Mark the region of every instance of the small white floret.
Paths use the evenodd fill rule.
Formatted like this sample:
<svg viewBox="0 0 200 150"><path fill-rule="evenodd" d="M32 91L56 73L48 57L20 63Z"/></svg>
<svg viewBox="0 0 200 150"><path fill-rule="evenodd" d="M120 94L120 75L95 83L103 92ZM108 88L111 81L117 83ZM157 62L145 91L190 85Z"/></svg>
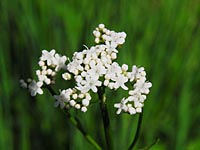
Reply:
<svg viewBox="0 0 200 150"><path fill-rule="evenodd" d="M102 29L106 28L105 27L105 25L103 24L99 24L99 28Z"/></svg>
<svg viewBox="0 0 200 150"><path fill-rule="evenodd" d="M70 80L71 78L71 74L67 73L63 73L62 76L63 79L66 80Z"/></svg>
<svg viewBox="0 0 200 150"><path fill-rule="evenodd" d="M82 112L86 112L87 110L87 108L86 107L82 107L81 110Z"/></svg>

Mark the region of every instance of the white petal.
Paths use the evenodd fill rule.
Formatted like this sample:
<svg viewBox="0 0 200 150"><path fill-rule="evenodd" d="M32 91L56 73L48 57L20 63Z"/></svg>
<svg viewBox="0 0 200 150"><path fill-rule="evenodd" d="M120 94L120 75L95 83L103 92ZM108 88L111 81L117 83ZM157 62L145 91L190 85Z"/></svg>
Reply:
<svg viewBox="0 0 200 150"><path fill-rule="evenodd" d="M125 90L128 90L128 87L123 84L121 87Z"/></svg>
<svg viewBox="0 0 200 150"><path fill-rule="evenodd" d="M136 112L141 113L142 112L142 108L136 108Z"/></svg>
<svg viewBox="0 0 200 150"><path fill-rule="evenodd" d="M129 107L128 111L131 115L136 113L136 111L133 107Z"/></svg>
<svg viewBox="0 0 200 150"><path fill-rule="evenodd" d="M41 95L42 93L43 95L43 91L40 87L37 91L37 93Z"/></svg>
<svg viewBox="0 0 200 150"><path fill-rule="evenodd" d="M117 103L118 104L114 104L115 109L116 108L120 108L121 106L121 104Z"/></svg>
<svg viewBox="0 0 200 150"><path fill-rule="evenodd" d="M97 91L97 90L96 86L92 86L91 88L94 93L98 92Z"/></svg>
<svg viewBox="0 0 200 150"><path fill-rule="evenodd" d="M118 109L116 113L116 114L120 114L122 110L123 109Z"/></svg>

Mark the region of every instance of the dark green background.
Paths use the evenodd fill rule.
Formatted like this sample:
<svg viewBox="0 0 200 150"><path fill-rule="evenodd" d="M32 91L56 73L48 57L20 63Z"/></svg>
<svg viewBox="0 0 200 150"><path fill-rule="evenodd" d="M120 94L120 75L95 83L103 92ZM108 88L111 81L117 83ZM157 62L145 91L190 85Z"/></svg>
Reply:
<svg viewBox="0 0 200 150"><path fill-rule="evenodd" d="M200 0L112 0L108 1L102 0L79 0L1 0L0 4L0 123L0 150L8 150L15 149L24 150L35 149L40 150L55 149L62 150L66 149L75 150L92 150L93 148L84 138L76 128L71 125L61 110L53 107L54 100L47 91L44 95L33 98L29 96L26 90L20 89L18 81L21 78L35 77L34 73L37 68L37 62L43 49L50 50L54 48L60 53L71 57L74 51L80 50L84 49L83 44L89 47L94 45L92 33L93 29L100 23L104 23L108 28L117 31L125 31L128 35L125 43L118 54L118 61L120 64L125 63L132 65L144 66L147 72L147 79L152 82L153 86L145 104L142 132L136 148L141 148L150 144L158 138L161 140L152 150L196 150L200 149L200 95L199 97L200 75L199 67L200 59ZM124 114L117 116L113 107L113 102L119 102L124 92L115 93L108 91L108 103L113 137L116 150L126 150L133 137L138 115L132 116ZM104 143L101 118L98 105L94 104L89 109L87 113L76 112L79 118L80 118L86 129L101 145ZM61 87L66 87L64 83Z"/></svg>

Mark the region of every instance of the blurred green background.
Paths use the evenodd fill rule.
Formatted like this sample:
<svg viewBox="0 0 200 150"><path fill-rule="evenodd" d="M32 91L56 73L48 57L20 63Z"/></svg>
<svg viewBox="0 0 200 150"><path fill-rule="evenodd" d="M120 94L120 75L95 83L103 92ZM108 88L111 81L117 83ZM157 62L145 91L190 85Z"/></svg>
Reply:
<svg viewBox="0 0 200 150"><path fill-rule="evenodd" d="M79 131L71 125L61 110L53 107L54 100L47 91L43 96L30 97L27 91L20 88L18 82L20 78L35 77L34 73L37 68L37 62L43 49L51 50L55 49L60 53L71 57L74 51L80 50L84 49L83 44L89 47L94 45L92 31L99 23L103 23L110 29L117 31L125 31L127 34L126 42L120 50L118 57L118 62L133 65L144 66L147 72L147 79L152 82L153 86L145 104L142 132L137 145L138 149L146 146L150 144L158 138L160 139L159 143L151 149L154 150L196 150L200 149L200 98L199 94L200 78L200 0L101 0L84 0L80 1L76 0L0 0L0 63L1 67L0 72L0 150L10 150L14 149L25 150L35 149L40 150L54 149L63 150L93 150L94 148L87 142ZM115 148L117 150L126 150L132 139L134 134L138 116L131 116L124 114L117 116L113 107L113 103L120 100L123 95L123 92L116 93L108 91L108 105L111 118L111 125ZM101 145L104 143L102 122L99 110L98 105L92 105L86 113L77 112L77 114L86 129Z"/></svg>

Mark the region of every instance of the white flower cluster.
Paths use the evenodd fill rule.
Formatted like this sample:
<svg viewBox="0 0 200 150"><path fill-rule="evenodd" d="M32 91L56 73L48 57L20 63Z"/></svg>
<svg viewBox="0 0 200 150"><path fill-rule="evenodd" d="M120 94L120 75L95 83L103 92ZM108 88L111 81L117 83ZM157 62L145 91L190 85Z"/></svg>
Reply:
<svg viewBox="0 0 200 150"><path fill-rule="evenodd" d="M127 77L128 77L130 82L133 83L132 87L133 88L129 90L129 95L126 99L125 96L121 101L120 103L117 103L113 106L116 108L118 108L117 113L118 114L122 113L120 112L122 111L127 112L132 115L133 114L134 114L142 112L142 108L144 104L143 104L146 98L146 94L147 94L150 92L149 89L152 85L150 82L146 82L146 74L143 67L139 68L138 68L134 65L133 67L132 65L132 70L131 72L127 72Z"/></svg>
<svg viewBox="0 0 200 150"><path fill-rule="evenodd" d="M109 29L105 28L105 25L103 24L99 24L99 25L93 32L94 37L95 35L95 41L97 44L102 43L104 43L109 46L115 48L119 45L121 45L125 42L126 34L125 32L120 32L110 31Z"/></svg>
<svg viewBox="0 0 200 150"><path fill-rule="evenodd" d="M36 70L36 74L38 78L38 79L37 83L35 80L28 79L26 83L24 80L20 80L21 86L24 88L28 88L30 92L31 96L35 96L37 94L43 94L43 90L41 89L44 84L48 85L51 84L55 83L55 76L57 72L61 69L65 69L66 66L65 63L67 59L67 57L65 56L60 56L59 53L58 55L54 49L49 52L45 50L42 51L42 55L38 63L41 68L41 70Z"/></svg>
<svg viewBox="0 0 200 150"><path fill-rule="evenodd" d="M80 52L74 52L72 59L66 66L65 64L67 57L55 54L55 49L49 52L45 50L42 51L42 55L40 59L39 64L42 70L37 70L36 73L38 77L39 82L32 81L28 86L29 89L31 89L31 95L42 94L41 86L44 83L48 85L54 82L53 77L55 76L56 72L63 68L66 72L62 74L63 79L68 80L74 79L76 83L75 87L70 88L60 91L60 95L54 95L55 100L56 98L55 107L59 106L62 108L69 108L73 107L82 111L86 112L88 107L90 103L91 98L90 91L97 93L99 88L103 86L112 89L116 90L119 88L129 91L129 95L127 98L123 98L120 103L117 103L113 106L118 109L116 114L120 114L122 112L126 112L130 114L140 113L142 110L143 104L147 94L149 93L149 88L153 85L149 82L146 82L146 74L143 67L137 68L134 64L131 71L128 71L129 67L124 63L121 67L117 62L113 61L117 58L118 49L117 48L125 42L126 34L125 32L117 32L109 30L101 23L93 32L97 45L86 49ZM25 82L21 81L22 86L27 87ZM130 83L131 87L126 84Z"/></svg>
<svg viewBox="0 0 200 150"><path fill-rule="evenodd" d="M56 101L54 104L55 107L58 107L60 104L60 108L68 108L73 107L77 109L81 109L82 112L86 112L87 111L87 107L88 107L90 103L91 97L89 93L83 93L74 88L68 88L70 89L62 90L60 93L60 95L56 95L53 97L57 100Z"/></svg>

